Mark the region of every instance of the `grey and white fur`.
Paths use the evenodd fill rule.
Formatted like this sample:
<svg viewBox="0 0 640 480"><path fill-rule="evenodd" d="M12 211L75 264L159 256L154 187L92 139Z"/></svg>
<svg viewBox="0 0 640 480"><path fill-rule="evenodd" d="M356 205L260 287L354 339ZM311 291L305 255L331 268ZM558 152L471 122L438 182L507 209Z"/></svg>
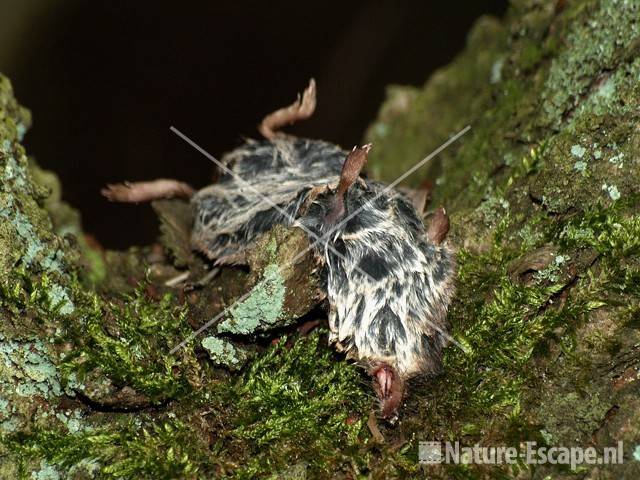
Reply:
<svg viewBox="0 0 640 480"><path fill-rule="evenodd" d="M420 374L436 373L440 369L442 349L447 343L447 310L454 292L455 259L452 251L443 240L449 227L444 209L437 210L428 229L409 198L376 182L358 177L369 147L349 153L328 142L278 135L275 131L284 124L311 115L313 107L300 114L303 107L315 106L315 85L311 83L303 98L265 118L260 129L269 138L261 141L250 141L225 156L222 160L234 174L226 174L216 183L193 194L179 182L164 195L138 193L154 182L111 186L102 193L114 200L127 201L179 195L190 196L194 214L192 246L218 265L244 263L244 254L260 234L279 224L303 227L314 234L309 240L316 245L316 256L323 267L329 310L330 343L366 367L373 378L383 417L394 417L402 399L406 380ZM272 200L286 215L263 200L262 195ZM260 195L236 179L235 174L251 185Z"/></svg>

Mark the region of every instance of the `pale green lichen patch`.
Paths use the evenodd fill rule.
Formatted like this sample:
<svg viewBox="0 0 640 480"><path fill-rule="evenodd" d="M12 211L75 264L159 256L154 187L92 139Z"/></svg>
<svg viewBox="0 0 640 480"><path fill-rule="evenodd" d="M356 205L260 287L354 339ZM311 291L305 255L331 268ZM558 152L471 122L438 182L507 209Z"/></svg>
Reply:
<svg viewBox="0 0 640 480"><path fill-rule="evenodd" d="M39 470L33 471L30 478L33 480L61 480L62 478L59 472L55 467L44 460L40 461L40 466Z"/></svg>
<svg viewBox="0 0 640 480"><path fill-rule="evenodd" d="M633 452L633 457L636 462L640 462L640 445L635 445Z"/></svg>
<svg viewBox="0 0 640 480"><path fill-rule="evenodd" d="M607 78L603 85L581 102L575 112L575 117L589 112L596 115L627 115L635 113L633 105L627 102L621 102L619 98L627 98L637 92L638 87L637 78L637 73L640 69L640 59L636 59L632 62L622 65Z"/></svg>
<svg viewBox="0 0 640 480"><path fill-rule="evenodd" d="M201 343L203 347L207 350L209 356L214 363L232 368L237 368L242 366L245 362L247 358L246 353L236 348L229 341L213 336L208 336L203 339Z"/></svg>
<svg viewBox="0 0 640 480"><path fill-rule="evenodd" d="M615 201L620 199L620 193L616 185L607 185L606 183L602 185L602 190L607 193L610 198L610 199Z"/></svg>
<svg viewBox="0 0 640 480"><path fill-rule="evenodd" d="M6 339L1 339L0 344L0 384L4 392L12 391L23 397L39 396L48 399L58 396L62 393L59 376L56 368L49 358L48 350L40 340L24 343Z"/></svg>
<svg viewBox="0 0 640 480"><path fill-rule="evenodd" d="M19 211L14 211L13 215L8 209L0 212L0 216L4 216L13 226L17 234L24 242L26 249L22 258L22 263L28 267L32 267L36 261L42 269L48 272L56 272L61 274L63 271L62 251L58 249L52 250L40 239L28 217Z"/></svg>
<svg viewBox="0 0 640 480"><path fill-rule="evenodd" d="M74 411L61 412L57 412L55 416L67 429L70 434L75 434L82 431L86 429L91 429L91 427L85 424L81 410L72 410Z"/></svg>
<svg viewBox="0 0 640 480"><path fill-rule="evenodd" d="M75 311L75 307L66 289L56 283L52 283L49 287L47 293L49 297L49 300L54 307L60 313L64 315L69 315Z"/></svg>
<svg viewBox="0 0 640 480"><path fill-rule="evenodd" d="M0 396L0 431L7 433L10 433L16 431L19 425L19 420L12 415L15 413L15 406L8 400ZM12 392L6 392L7 396Z"/></svg>
<svg viewBox="0 0 640 480"><path fill-rule="evenodd" d="M583 161L578 161L574 163L574 170L581 173L581 174L585 174L587 170L587 163Z"/></svg>
<svg viewBox="0 0 640 480"><path fill-rule="evenodd" d="M580 145L573 145L571 148L571 154L577 158L583 158L584 154L586 153L586 149L582 146Z"/></svg>
<svg viewBox="0 0 640 480"><path fill-rule="evenodd" d="M4 167L4 171L3 180L8 182L11 181L15 181L16 186L22 189L26 187L26 176L23 170L18 165L16 161L12 156L8 156Z"/></svg>
<svg viewBox="0 0 640 480"><path fill-rule="evenodd" d="M277 264L270 264L264 270L263 278L252 289L246 298L230 309L230 317L218 325L218 333L226 333L241 334L245 335L275 327L284 314L285 289L284 280Z"/></svg>
<svg viewBox="0 0 640 480"><path fill-rule="evenodd" d="M568 256L558 255L554 257L554 261L544 268L538 271L533 275L534 279L540 282L548 282L557 283L560 279L560 275L562 271L562 266L570 259Z"/></svg>

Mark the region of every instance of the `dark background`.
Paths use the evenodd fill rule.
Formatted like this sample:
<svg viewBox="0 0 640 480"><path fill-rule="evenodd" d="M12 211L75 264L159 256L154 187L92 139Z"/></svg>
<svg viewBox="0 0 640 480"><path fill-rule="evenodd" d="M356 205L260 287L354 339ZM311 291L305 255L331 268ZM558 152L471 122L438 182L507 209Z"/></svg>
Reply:
<svg viewBox="0 0 640 480"><path fill-rule="evenodd" d="M441 2L384 0L302 2L298 1L251 2L239 1L136 2L51 0L0 0L0 70L11 78L19 101L33 111L34 125L26 138L27 150L46 168L56 171L64 184L64 198L81 210L85 229L109 249L152 242L157 234L157 222L149 206L110 204L98 194L104 183L165 177L176 178L201 188L209 182L213 169L211 162L168 130L172 124L218 158L241 142L243 136L257 137L256 125L265 114L294 100L312 76L317 79L319 104L314 118L289 130L294 133L329 140L349 148L359 142L383 99L386 84L394 83L421 85L433 70L448 63L464 45L466 35L475 18L483 14L503 15L507 1Z"/></svg>

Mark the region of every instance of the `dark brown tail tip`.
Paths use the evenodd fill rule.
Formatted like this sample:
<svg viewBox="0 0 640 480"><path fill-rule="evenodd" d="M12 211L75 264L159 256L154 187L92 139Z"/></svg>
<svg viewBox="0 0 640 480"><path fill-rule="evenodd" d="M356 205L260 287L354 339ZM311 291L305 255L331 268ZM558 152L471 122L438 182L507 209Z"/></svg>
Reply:
<svg viewBox="0 0 640 480"><path fill-rule="evenodd" d="M450 228L450 224L448 216L444 208L440 206L434 213L431 219L429 227L427 231L427 236L430 241L437 245L442 243L448 234Z"/></svg>

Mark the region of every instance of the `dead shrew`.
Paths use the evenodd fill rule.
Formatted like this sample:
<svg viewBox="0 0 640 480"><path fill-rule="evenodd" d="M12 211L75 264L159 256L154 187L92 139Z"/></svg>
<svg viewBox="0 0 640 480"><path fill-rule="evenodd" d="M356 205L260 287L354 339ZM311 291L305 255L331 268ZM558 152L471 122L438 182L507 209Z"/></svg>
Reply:
<svg viewBox="0 0 640 480"><path fill-rule="evenodd" d="M447 343L447 310L454 292L455 257L444 241L450 224L443 208L436 210L427 229L409 197L392 190L386 191L384 184L359 177L371 145L347 152L326 141L295 138L277 132L280 127L311 115L315 107L315 84L312 80L302 97L292 104L265 117L259 128L266 140L250 140L224 157L223 162L234 174L225 174L216 183L196 192L186 184L173 180L111 185L102 191L105 196L113 201L135 202L174 197L190 198L194 214L194 224L191 240L194 249L204 254L217 265L242 264L247 250L259 235L276 225L301 226L309 233L325 275L329 310L330 342L366 368L372 377L374 388L381 405L381 416L394 418L403 397L406 380L416 375L436 373L440 369L442 349ZM268 197L279 209L267 204L260 194Z"/></svg>

